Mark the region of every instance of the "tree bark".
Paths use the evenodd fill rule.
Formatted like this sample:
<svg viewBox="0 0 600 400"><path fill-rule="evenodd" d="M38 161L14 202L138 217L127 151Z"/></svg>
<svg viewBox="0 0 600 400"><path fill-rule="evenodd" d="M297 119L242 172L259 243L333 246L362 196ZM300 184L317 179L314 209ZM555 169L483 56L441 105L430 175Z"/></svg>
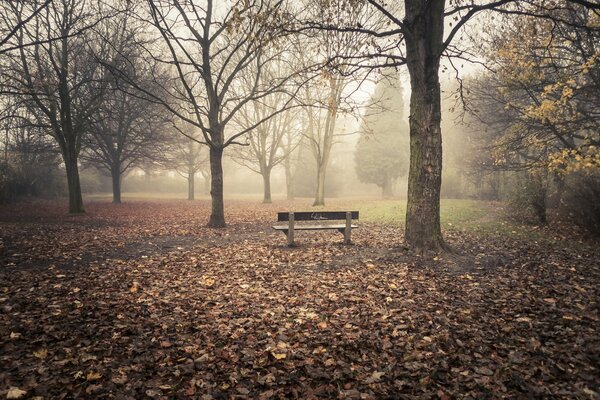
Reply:
<svg viewBox="0 0 600 400"><path fill-rule="evenodd" d="M440 221L440 201L442 161L441 110L439 67L442 48L444 21L444 0L433 0L426 2L419 0L405 0L407 33L405 34L407 62L411 83L410 116L409 120L410 132L410 160L405 237L406 243L418 251L438 251L447 249L442 237Z"/></svg>
<svg viewBox="0 0 600 400"><path fill-rule="evenodd" d="M224 211L223 184L223 176L222 161L223 149L219 147L211 146L210 151L211 187L210 191L212 207L208 227L215 228L222 228L226 226L225 222Z"/></svg>
<svg viewBox="0 0 600 400"><path fill-rule="evenodd" d="M111 201L115 204L120 204L121 202L121 177L120 166L116 166L112 168L111 169L112 184L113 194L113 201Z"/></svg>
<svg viewBox="0 0 600 400"><path fill-rule="evenodd" d="M558 174L553 174L553 180L555 184L556 188L554 194L549 201L549 207L554 208L559 208L562 202L562 198L564 194L566 187L565 180L563 176Z"/></svg>
<svg viewBox="0 0 600 400"><path fill-rule="evenodd" d="M65 163L68 187L69 203L69 214L80 214L85 213L83 205L78 167L77 157L69 151L62 155Z"/></svg>
<svg viewBox="0 0 600 400"><path fill-rule="evenodd" d="M286 196L287 200L294 200L295 194L294 196L293 175L292 171L291 162L288 155L284 161L285 170L286 188Z"/></svg>
<svg viewBox="0 0 600 400"><path fill-rule="evenodd" d="M187 177L188 183L188 200L191 201L195 200L195 172L191 170L189 171L188 172L188 179Z"/></svg>
<svg viewBox="0 0 600 400"><path fill-rule="evenodd" d="M531 205L533 208L540 225L544 226L548 224L547 213L547 178L546 173L535 173L530 174L529 178L532 182L533 190L531 201Z"/></svg>
<svg viewBox="0 0 600 400"><path fill-rule="evenodd" d="M326 163L323 165L318 165L317 170L317 186L315 200L312 206L324 206L325 204L324 197L325 199L325 189L326 167Z"/></svg>
<svg viewBox="0 0 600 400"><path fill-rule="evenodd" d="M271 192L271 185L270 178L271 170L267 168L267 169L263 170L261 174L263 178L263 203L268 204L272 203Z"/></svg>

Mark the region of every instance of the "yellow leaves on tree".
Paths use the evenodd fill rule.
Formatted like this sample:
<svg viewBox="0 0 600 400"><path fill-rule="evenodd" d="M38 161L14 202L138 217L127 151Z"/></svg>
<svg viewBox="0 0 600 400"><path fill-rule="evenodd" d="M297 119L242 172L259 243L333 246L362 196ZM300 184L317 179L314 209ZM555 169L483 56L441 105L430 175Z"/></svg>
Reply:
<svg viewBox="0 0 600 400"><path fill-rule="evenodd" d="M600 149L594 145L577 149L565 149L553 153L549 156L548 169L554 172L563 174L575 172L589 172L600 167Z"/></svg>

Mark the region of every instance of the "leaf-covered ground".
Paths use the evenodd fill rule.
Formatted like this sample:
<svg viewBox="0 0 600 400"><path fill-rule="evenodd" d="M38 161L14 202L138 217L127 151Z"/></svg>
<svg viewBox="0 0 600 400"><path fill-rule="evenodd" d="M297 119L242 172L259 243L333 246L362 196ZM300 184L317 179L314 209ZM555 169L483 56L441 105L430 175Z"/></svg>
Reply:
<svg viewBox="0 0 600 400"><path fill-rule="evenodd" d="M338 232L298 233L299 247L288 249L283 235L270 229L276 211L305 208L301 203L266 206L249 202L230 202L227 212L230 225L221 231L204 228L209 207L207 202L163 201L134 201L118 206L103 202L88 203L85 216L67 217L62 206L49 201L0 208L0 398L111 398L122 399L329 398L352 399L389 398L409 399L492 398L600 398L600 259L596 243L535 241L449 230L444 233L457 253L441 257L417 256L403 250L401 228L369 222L353 233L354 246L343 246ZM353 208L346 203L331 207Z"/></svg>

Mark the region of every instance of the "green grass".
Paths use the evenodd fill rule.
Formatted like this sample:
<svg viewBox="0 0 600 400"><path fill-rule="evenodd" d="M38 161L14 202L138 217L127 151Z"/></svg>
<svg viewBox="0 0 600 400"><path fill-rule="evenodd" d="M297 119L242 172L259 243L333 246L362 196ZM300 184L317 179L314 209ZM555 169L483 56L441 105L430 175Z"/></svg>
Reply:
<svg viewBox="0 0 600 400"><path fill-rule="evenodd" d="M442 229L462 230L485 235L504 236L532 240L541 240L546 236L534 226L521 225L508 221L504 217L499 203L471 200L453 199L441 199L441 219ZM379 223L402 227L404 226L406 210L406 200L382 200L380 201L368 201L358 204L361 214L361 220L365 222Z"/></svg>
<svg viewBox="0 0 600 400"><path fill-rule="evenodd" d="M469 200L443 199L441 202L441 221L443 225L456 226L458 227L470 225L474 221L483 219L489 214L480 202ZM403 226L406 209L406 200L383 200L381 201L369 201L364 203L361 208L361 219L366 222L372 222Z"/></svg>

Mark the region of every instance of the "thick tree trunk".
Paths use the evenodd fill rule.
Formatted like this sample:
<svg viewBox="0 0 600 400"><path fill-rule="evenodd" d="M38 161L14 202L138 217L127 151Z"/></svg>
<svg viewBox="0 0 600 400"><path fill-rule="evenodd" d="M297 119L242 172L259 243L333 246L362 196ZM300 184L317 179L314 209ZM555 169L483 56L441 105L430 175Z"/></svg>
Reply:
<svg viewBox="0 0 600 400"><path fill-rule="evenodd" d="M69 214L78 214L85 213L82 197L80 181L77 161L77 157L70 152L63 155L63 158L65 163L68 187L69 203Z"/></svg>
<svg viewBox="0 0 600 400"><path fill-rule="evenodd" d="M271 192L271 185L270 178L271 170L267 168L267 169L263 170L261 176L262 174L263 180L263 203L268 204L272 203Z"/></svg>
<svg viewBox="0 0 600 400"><path fill-rule="evenodd" d="M325 188L326 168L326 164L324 165L319 165L317 168L317 184L315 200L313 206L325 206Z"/></svg>
<svg viewBox="0 0 600 400"><path fill-rule="evenodd" d="M212 228L222 228L226 226L225 222L224 211L223 186L223 174L222 161L223 149L211 146L210 151L211 187L210 191L212 206L211 213L208 226Z"/></svg>
<svg viewBox="0 0 600 400"><path fill-rule="evenodd" d="M410 162L405 237L407 244L419 251L438 251L446 249L441 233L440 218L440 201L442 161L441 109L439 74L439 65L442 49L444 0L433 0L426 2L419 0L405 0L406 8L406 22L409 33L405 35L407 56L407 64L411 81L410 120Z"/></svg>
<svg viewBox="0 0 600 400"><path fill-rule="evenodd" d="M192 202L195 198L195 172L190 170L188 173L188 179L187 177L188 183L188 200Z"/></svg>
<svg viewBox="0 0 600 400"><path fill-rule="evenodd" d="M121 175L120 168L118 165L117 167L113 167L111 170L112 183L113 197L113 201L111 201L115 204L120 204L121 202Z"/></svg>

